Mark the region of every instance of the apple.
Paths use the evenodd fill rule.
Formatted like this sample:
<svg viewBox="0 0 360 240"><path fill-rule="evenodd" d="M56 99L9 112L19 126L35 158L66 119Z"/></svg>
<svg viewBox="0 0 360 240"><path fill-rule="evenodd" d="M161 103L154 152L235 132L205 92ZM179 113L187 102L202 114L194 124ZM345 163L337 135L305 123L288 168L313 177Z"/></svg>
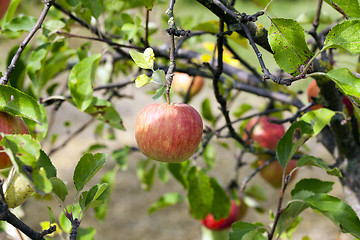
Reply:
<svg viewBox="0 0 360 240"><path fill-rule="evenodd" d="M283 168L280 164L279 161L275 160L261 170L260 173L261 177L264 179L271 185L275 188L279 188L282 186L282 182ZM293 169L297 167L297 161L293 159L292 159L287 163L285 174L288 175ZM256 161L257 165L260 166L270 159L271 157L272 156L264 155L259 155L259 156ZM296 175L297 171L295 171L292 175L290 182Z"/></svg>
<svg viewBox="0 0 360 240"><path fill-rule="evenodd" d="M179 95L183 97L185 97L191 86L191 88L189 94L189 98L191 98L201 91L202 87L203 87L204 83L203 77L199 76L195 76L195 78L185 73L175 72L173 77L172 86L173 91L177 93ZM194 81L192 85L191 84L194 79Z"/></svg>
<svg viewBox="0 0 360 240"><path fill-rule="evenodd" d="M202 119L198 112L194 108L189 105L180 103L169 104L165 103L152 103L141 110L137 117L135 127L135 136L138 147L143 154L151 159L163 162L178 163L185 161L191 157L198 147L202 137L203 125Z"/></svg>
<svg viewBox="0 0 360 240"><path fill-rule="evenodd" d="M28 128L23 120L19 117L14 116L9 114L5 112L0 112L0 133L9 134L29 134L29 132ZM7 167L13 166L9 157L6 153L2 151L3 149L0 145L0 169L9 168ZM2 138L0 134L0 142Z"/></svg>
<svg viewBox="0 0 360 240"><path fill-rule="evenodd" d="M251 139L256 142L262 147L272 150L276 150L277 144L280 138L284 135L285 131L284 127L280 124L271 123L269 120L276 120L276 117L266 116L260 117L255 117L250 120L246 125L244 131L243 137L245 141L249 141Z"/></svg>
<svg viewBox="0 0 360 240"><path fill-rule="evenodd" d="M25 202L32 194L34 191L29 180L17 172L16 172L15 168L12 168L3 186L3 190L6 203L9 208L14 208L19 206Z"/></svg>
<svg viewBox="0 0 360 240"><path fill-rule="evenodd" d="M4 16L9 6L10 2L10 0L0 0L0 19Z"/></svg>
<svg viewBox="0 0 360 240"><path fill-rule="evenodd" d="M216 230L217 231L226 229L231 227L231 226L234 222L238 221L245 215L247 208L247 207L244 203L244 202L241 197L240 199L240 203L238 205L235 200L231 199L231 206L229 214L226 218L221 218L223 219L216 220L212 214L208 214L205 218L205 219L201 220L201 224L207 228L212 230Z"/></svg>
<svg viewBox="0 0 360 240"><path fill-rule="evenodd" d="M318 86L316 82L316 80L313 80L308 87L308 93L307 91L308 101L311 102L312 100L312 98L316 98L320 92L320 88ZM353 116L354 112L354 108L352 104L349 99L345 96L343 96L342 101L346 108L349 115L352 116ZM319 104L311 107L312 110L315 110L323 107L323 106Z"/></svg>
<svg viewBox="0 0 360 240"><path fill-rule="evenodd" d="M307 96L309 103L312 102L312 98L317 98L318 94L320 93L320 89L317 85L316 80L314 80L309 84L307 92ZM311 109L314 110L324 107L322 105L318 104L313 106L312 105Z"/></svg>

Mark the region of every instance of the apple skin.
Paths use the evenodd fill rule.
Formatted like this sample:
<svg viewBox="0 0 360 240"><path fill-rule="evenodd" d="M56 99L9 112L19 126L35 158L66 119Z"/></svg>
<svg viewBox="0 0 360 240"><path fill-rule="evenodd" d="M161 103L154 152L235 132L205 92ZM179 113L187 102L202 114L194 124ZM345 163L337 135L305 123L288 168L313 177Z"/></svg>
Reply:
<svg viewBox="0 0 360 240"><path fill-rule="evenodd" d="M268 166L264 167L260 172L261 177L265 180L271 185L275 188L280 188L282 185L282 180L283 168L280 164L279 161L275 160L275 161L271 162ZM297 161L293 159L292 159L287 163L285 174L288 175L293 169L297 167ZM270 159L272 157L270 156L264 155L260 155L257 159L256 161L258 166L260 166ZM296 176L297 172L296 170L292 175L290 181Z"/></svg>
<svg viewBox="0 0 360 240"><path fill-rule="evenodd" d="M310 102L313 100L310 98L316 98L320 92L320 88L318 86L315 79L309 85L307 93L309 103ZM352 104L349 99L345 96L343 96L342 101L346 108L349 115L349 116L353 116L354 112L354 108ZM319 104L311 107L312 110L315 110L323 107L323 106Z"/></svg>
<svg viewBox="0 0 360 240"><path fill-rule="evenodd" d="M173 77L172 86L173 91L177 93L179 95L183 97L185 97L190 87L191 86L191 88L189 94L189 98L191 98L201 91L202 87L203 87L204 83L203 77L199 76L195 76L193 85L192 86L191 85L193 79L193 77L185 73L175 72Z"/></svg>
<svg viewBox="0 0 360 240"><path fill-rule="evenodd" d="M10 4L10 0L0 0L0 19L4 16Z"/></svg>
<svg viewBox="0 0 360 240"><path fill-rule="evenodd" d="M29 132L28 128L23 120L19 117L14 116L9 114L5 112L0 112L0 133L9 134L29 134ZM8 168L8 167L12 166L12 163L9 157L5 152L1 152L2 149L3 151L3 149L0 145L0 169ZM2 138L0 134L0 142Z"/></svg>
<svg viewBox="0 0 360 240"><path fill-rule="evenodd" d="M277 144L280 138L284 135L285 131L284 127L280 124L271 123L269 120L275 120L275 117L265 116L260 117L254 117L247 123L245 127L243 136L245 141L249 140L248 134L251 134L250 138L254 141L258 143L261 147L266 148L272 150L276 150Z"/></svg>
<svg viewBox="0 0 360 240"><path fill-rule="evenodd" d="M163 162L178 163L185 161L191 157L198 147L202 137L203 125L202 119L198 112L194 108L189 105L180 103L171 104L163 103L153 103L145 107L137 116L135 127L135 136L138 147L143 154L151 159Z"/></svg>
<svg viewBox="0 0 360 240"><path fill-rule="evenodd" d="M312 102L312 98L317 98L318 94L320 93L320 89L317 85L316 80L313 80L309 85L308 87L307 94L308 101L309 103ZM313 106L312 105L311 109L314 110L324 107L322 105L318 104Z"/></svg>
<svg viewBox="0 0 360 240"><path fill-rule="evenodd" d="M201 220L201 224L207 228L213 230L218 230L216 231L223 230L229 228L230 228L233 223L238 221L245 215L247 208L242 199L241 197L240 202L239 206L235 200L231 199L231 206L229 214L226 218L221 218L223 219L216 220L212 214L208 214L205 219Z"/></svg>

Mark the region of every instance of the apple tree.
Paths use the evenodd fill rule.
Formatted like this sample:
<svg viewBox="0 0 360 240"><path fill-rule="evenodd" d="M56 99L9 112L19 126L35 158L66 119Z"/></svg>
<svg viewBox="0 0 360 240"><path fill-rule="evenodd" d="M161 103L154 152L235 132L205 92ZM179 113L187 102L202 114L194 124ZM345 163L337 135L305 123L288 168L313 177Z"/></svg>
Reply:
<svg viewBox="0 0 360 240"><path fill-rule="evenodd" d="M0 75L0 166L3 166L0 199L1 226L12 225L31 239L50 239L54 232L66 239L95 239L96 226L82 227L81 223L87 211L95 211L94 217L102 221L111 209L110 199L116 186L115 175L127 168L127 158L136 153L145 154L138 160L136 173L143 188L149 192L156 177L166 184L170 178L183 188L184 192L170 192L158 196L159 200L149 207L149 212L166 211L166 207L186 202L191 217L202 223L202 239L291 239L293 233L301 223L303 210L309 209L321 214L347 235L360 240L360 139L359 135L360 105L360 6L358 0L333 0L301 1L307 11L290 14L284 9L275 11L283 5L288 7L300 1L272 0L156 0L46 0L40 1L5 0L0 2L0 45L7 45ZM72 170L72 183L66 183L52 161L53 154L62 151L78 135L93 125L96 138L117 141L118 149L106 144L83 145L82 156ZM38 210L48 212L49 217L41 232L32 229L11 210L31 197L36 197L38 202L49 197L63 209L58 217L50 207ZM62 142L50 131L58 127L57 114L66 105L72 106L72 111L87 114L90 120L80 119L80 127L70 133ZM127 123L119 108L120 103L142 97L149 105L140 112L136 122ZM215 177L216 165L222 165L222 158L215 155L219 145L222 152L231 152L233 159L232 179L226 184ZM253 183L258 174L277 190L276 209L261 209L265 190ZM248 208L254 208L271 219L271 223L246 221L243 217ZM326 172L334 181L325 181L316 176L295 178L299 171L306 171L310 167L317 172ZM123 144L122 137L128 124L136 125L133 145ZM348 198L342 200L331 193L335 181L340 181ZM114 163L114 169L102 172L98 182L93 179L108 161ZM323 159L316 151L321 145L334 160ZM246 176L238 173L245 166L251 166ZM238 101L239 97L245 94L250 101ZM185 16L181 8L191 12L191 16ZM70 118L67 126L76 120Z"/></svg>

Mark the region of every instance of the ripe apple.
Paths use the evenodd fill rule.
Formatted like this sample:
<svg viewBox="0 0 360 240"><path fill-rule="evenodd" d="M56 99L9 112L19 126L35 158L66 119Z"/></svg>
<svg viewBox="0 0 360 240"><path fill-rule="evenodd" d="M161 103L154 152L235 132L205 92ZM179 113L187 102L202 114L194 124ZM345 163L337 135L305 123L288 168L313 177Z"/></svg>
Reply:
<svg viewBox="0 0 360 240"><path fill-rule="evenodd" d="M312 98L317 98L318 94L320 93L320 89L317 85L316 80L314 80L309 84L307 92L307 97L309 102L312 102ZM322 105L318 104L313 106L312 105L311 109L314 110L324 107Z"/></svg>
<svg viewBox="0 0 360 240"><path fill-rule="evenodd" d="M195 78L185 73L175 72L173 77L172 88L177 94L183 97L185 97L191 86L191 88L189 94L189 98L191 98L197 94L202 89L204 82L203 77L199 76L195 76ZM193 80L194 78L194 81L192 85L191 84Z"/></svg>
<svg viewBox="0 0 360 240"><path fill-rule="evenodd" d="M0 112L0 133L9 134L29 134L29 131L24 121L19 117L14 116L9 114L5 112ZM3 149L0 145L0 169L8 168L8 167L12 166L12 164L10 159L8 155L4 152L2 152ZM0 134L0 142L2 138Z"/></svg>
<svg viewBox="0 0 360 240"><path fill-rule="evenodd" d="M310 98L316 98L320 92L320 88L317 85L316 80L313 80L310 84L308 88L307 97L308 95L308 101L310 102L313 100ZM353 116L354 112L354 108L352 104L349 99L345 96L343 96L342 101L346 108L349 115L349 116ZM323 106L319 104L311 107L312 110L315 110L323 107Z"/></svg>
<svg viewBox="0 0 360 240"><path fill-rule="evenodd" d="M10 2L10 0L0 0L0 19L4 16L9 6Z"/></svg>
<svg viewBox="0 0 360 240"><path fill-rule="evenodd" d="M259 172L263 179L264 179L271 185L275 188L280 188L282 185L282 180L283 168L277 160L275 160L265 167ZM286 167L286 169L285 174L288 175L293 169L297 167L297 161L293 159L291 160L290 160ZM270 159L271 157L272 156L264 155L259 155L259 156L256 161L258 166L260 166ZM290 181L295 177L297 172L296 171L292 174L292 179L291 177Z"/></svg>
<svg viewBox="0 0 360 240"><path fill-rule="evenodd" d="M247 207L244 203L243 199L241 198L240 197L240 202L238 205L235 200L231 199L231 206L229 214L226 218L221 218L223 219L216 220L212 214L208 214L205 219L201 220L201 224L207 228L213 230L221 230L225 229L230 228L233 223L240 220L245 214L247 209Z"/></svg>
<svg viewBox="0 0 360 240"><path fill-rule="evenodd" d="M271 150L275 150L278 142L280 138L284 135L285 131L284 127L280 124L271 123L269 120L275 120L275 117L265 116L260 117L255 117L250 120L246 125L244 130L244 134L243 136L245 141L249 141L249 138L258 143L261 147L266 148Z"/></svg>
<svg viewBox="0 0 360 240"><path fill-rule="evenodd" d="M137 144L141 152L146 156L152 159L164 162L179 163L184 161L191 157L198 147L202 137L203 124L202 119L198 112L192 107L190 105L179 103L172 104L162 103L154 103L147 106L138 114L135 126L135 136Z"/></svg>

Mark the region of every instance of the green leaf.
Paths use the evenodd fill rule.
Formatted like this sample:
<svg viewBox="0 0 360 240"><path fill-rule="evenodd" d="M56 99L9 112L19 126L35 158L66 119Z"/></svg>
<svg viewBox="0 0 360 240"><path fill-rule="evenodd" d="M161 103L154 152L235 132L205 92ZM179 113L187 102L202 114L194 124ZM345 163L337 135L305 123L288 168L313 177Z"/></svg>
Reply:
<svg viewBox="0 0 360 240"><path fill-rule="evenodd" d="M158 172L158 176L160 180L164 183L167 183L169 179L168 171L167 166L167 164L162 162L160 162L159 165Z"/></svg>
<svg viewBox="0 0 360 240"><path fill-rule="evenodd" d="M213 114L211 109L211 105L210 100L211 99L207 98L202 102L201 110L201 114L203 117L205 119L211 122L212 123L213 123L217 120L216 119Z"/></svg>
<svg viewBox="0 0 360 240"><path fill-rule="evenodd" d="M55 220L54 214L51 208L52 207L47 207L49 218L50 219L49 223L52 224L56 223L56 218Z"/></svg>
<svg viewBox="0 0 360 240"><path fill-rule="evenodd" d="M92 14L95 18L98 18L102 12L103 12L105 8L102 0L81 0L82 4L86 7L89 8Z"/></svg>
<svg viewBox="0 0 360 240"><path fill-rule="evenodd" d="M320 51L325 51L326 49L333 48L340 48L344 49L354 56L360 53L360 20L351 20L349 21L345 21L334 26L328 34L325 40L323 49Z"/></svg>
<svg viewBox="0 0 360 240"><path fill-rule="evenodd" d="M157 0L144 0L144 3L147 10L152 10L153 7L156 1Z"/></svg>
<svg viewBox="0 0 360 240"><path fill-rule="evenodd" d="M335 114L336 113L331 110L326 108L322 108L315 110L306 113L299 119L301 120L310 124L311 124L314 132L313 133L313 137L317 135L330 121L331 119Z"/></svg>
<svg viewBox="0 0 360 240"><path fill-rule="evenodd" d="M238 118L239 118L245 113L253 108L253 106L249 104L245 103L243 104L242 104L235 109L233 113L234 116Z"/></svg>
<svg viewBox="0 0 360 240"><path fill-rule="evenodd" d="M149 191L151 188L153 184L155 177L156 164L150 159L146 159L146 160L140 160L137 169L137 176L141 183L141 186L144 190ZM148 166L151 165L151 167Z"/></svg>
<svg viewBox="0 0 360 240"><path fill-rule="evenodd" d="M323 169L326 170L329 175L331 175L339 177L343 177L341 171L336 167L330 169L328 165L320 159L312 156L302 156L297 162L297 166L304 166L306 165L311 166L315 166Z"/></svg>
<svg viewBox="0 0 360 240"><path fill-rule="evenodd" d="M39 86L39 84L37 80L37 73L43 68L45 60L49 51L49 48L50 44L49 43L45 43L36 48L35 50L31 52L27 65L26 70L28 75L34 84L34 86L37 90L38 95L40 91L42 86Z"/></svg>
<svg viewBox="0 0 360 240"><path fill-rule="evenodd" d="M351 233L354 237L360 238L360 221L355 212L349 205L337 198L333 196L328 195L324 193L320 194L317 194L305 199L306 203L313 209L321 213L327 217L336 224L341 231L347 233Z"/></svg>
<svg viewBox="0 0 360 240"><path fill-rule="evenodd" d="M166 91L167 89L167 87L165 86L160 86L156 91L155 95L152 97L154 101L155 100L156 100L162 97Z"/></svg>
<svg viewBox="0 0 360 240"><path fill-rule="evenodd" d="M204 159L207 166L207 168L211 169L214 168L215 164L216 156L215 148L212 145L208 144L205 148L203 152L202 156Z"/></svg>
<svg viewBox="0 0 360 240"><path fill-rule="evenodd" d="M112 151L111 157L117 164L120 168L120 169L126 171L128 167L128 163L127 159L130 152L130 147L127 146L122 149Z"/></svg>
<svg viewBox="0 0 360 240"><path fill-rule="evenodd" d="M312 136L313 132L312 127L310 124L303 121L299 121L294 123L293 123L283 136L279 141L277 145L277 149L276 154L281 165L285 168L287 164L291 159L295 153L304 143L306 141Z"/></svg>
<svg viewBox="0 0 360 240"><path fill-rule="evenodd" d="M219 21L215 20L212 20L204 22L197 24L199 25L194 26L193 30L201 31L205 31L210 33L214 33L214 34L218 32Z"/></svg>
<svg viewBox="0 0 360 240"><path fill-rule="evenodd" d="M82 240L94 240L94 238L96 234L96 229L94 227L90 227L84 228L80 227L79 229L78 227L78 231L77 238L75 239Z"/></svg>
<svg viewBox="0 0 360 240"><path fill-rule="evenodd" d="M146 85L152 81L152 78L149 77L145 74L141 74L143 75L139 75L136 79L135 82L135 86L138 88L142 87Z"/></svg>
<svg viewBox="0 0 360 240"><path fill-rule="evenodd" d="M47 155L43 150L40 150L40 156L37 162L39 167L43 167L46 172L46 175L49 179L53 177L56 177L57 173L57 169L55 167L52 163L50 159Z"/></svg>
<svg viewBox="0 0 360 240"><path fill-rule="evenodd" d="M150 206L148 210L148 214L152 214L157 211L166 207L175 205L181 202L184 202L185 200L185 199L181 194L177 193L166 193L158 199L158 201L154 203Z"/></svg>
<svg viewBox="0 0 360 240"><path fill-rule="evenodd" d="M145 49L144 53L141 53L134 50L130 50L129 53L133 60L140 68L144 69L148 69L152 70L154 65L155 56L152 48L148 48L146 49Z"/></svg>
<svg viewBox="0 0 360 240"><path fill-rule="evenodd" d="M229 233L229 240L264 240L268 239L262 234L265 232L264 227L260 224L253 224L239 221L232 224L232 229L233 231Z"/></svg>
<svg viewBox="0 0 360 240"><path fill-rule="evenodd" d="M4 150L10 158L13 164L17 171L30 180L34 185L36 192L41 195L44 195L52 191L52 186L46 175L47 173L43 167L38 166L38 160L40 156L40 144L34 140L28 135L3 135L0 145L4 148Z"/></svg>
<svg viewBox="0 0 360 240"><path fill-rule="evenodd" d="M77 165L74 172L73 179L74 184L77 191L78 192L80 192L88 181L102 168L105 163L106 158L106 154L101 153L97 153L94 155L90 153L87 153L82 156Z"/></svg>
<svg viewBox="0 0 360 240"><path fill-rule="evenodd" d="M74 7L78 5L80 1L81 0L65 0L67 4L68 3L70 6Z"/></svg>
<svg viewBox="0 0 360 240"><path fill-rule="evenodd" d="M291 193L292 201L289 203L280 216L277 227L277 233L280 234L288 228L292 224L298 219L298 217L308 206L304 200L316 194L326 193L332 190L333 182L328 182L322 181L318 179L301 179L295 186Z"/></svg>
<svg viewBox="0 0 360 240"><path fill-rule="evenodd" d="M192 216L196 219L205 219L206 215L210 213L212 205L214 195L214 191L211 185L210 179L200 170L193 166L189 171L187 175L188 189L188 200L190 207L190 212Z"/></svg>
<svg viewBox="0 0 360 240"><path fill-rule="evenodd" d="M291 19L273 18L271 26L269 30L269 43L274 53L274 57L278 65L285 71L289 73L294 76L296 76L301 72L303 67L307 64L307 62L313 55L306 43L305 38L304 31L300 24L295 21Z"/></svg>
<svg viewBox="0 0 360 240"><path fill-rule="evenodd" d="M214 193L213 198L213 200L211 208L211 213L213 214L214 218L218 220L218 219L225 218L229 215L231 205L230 203L230 199L229 197L224 190L219 184L216 179L211 177L210 179L210 183Z"/></svg>
<svg viewBox="0 0 360 240"><path fill-rule="evenodd" d="M155 71L154 71L152 75L153 82L163 86L166 86L166 82L165 73L163 70L159 70L159 69Z"/></svg>
<svg viewBox="0 0 360 240"><path fill-rule="evenodd" d="M94 78L96 66L97 66L101 57L101 54L96 54L84 59L77 63L71 70L68 83L71 95L78 108L82 111L86 109L91 105L92 101L92 93L93 95L92 83Z"/></svg>
<svg viewBox="0 0 360 240"><path fill-rule="evenodd" d="M344 15L344 12L348 18L348 19L359 18L360 18L360 9L358 0L325 0L326 4L327 3L337 11L341 14Z"/></svg>
<svg viewBox="0 0 360 240"><path fill-rule="evenodd" d="M65 216L64 211L66 210L62 211L61 212L59 218L59 224L62 230L67 233L70 233L72 229L70 220ZM81 209L78 203L74 204L66 206L66 209L68 213L72 214L72 216L76 216L76 217L80 216Z"/></svg>
<svg viewBox="0 0 360 240"><path fill-rule="evenodd" d="M43 124L44 117L37 101L30 96L10 86L0 85L0 111L5 111L17 116L23 117L34 121L40 124Z"/></svg>
<svg viewBox="0 0 360 240"><path fill-rule="evenodd" d="M30 32L36 23L37 19L31 16L22 16L20 17L14 18L4 26L4 30L7 30L13 32L20 32L24 31L26 32Z"/></svg>
<svg viewBox="0 0 360 240"><path fill-rule="evenodd" d="M190 161L186 161L179 164L177 163L171 163L167 164L169 171L178 182L186 189L187 189L187 185L188 185L186 177L186 173L187 173L190 167Z"/></svg>
<svg viewBox="0 0 360 240"><path fill-rule="evenodd" d="M111 102L108 101L100 98L94 97L92 97L91 104L86 108L85 112L95 117L100 121L102 121L106 123L110 126L117 129L121 130L125 130L122 120L122 119L119 114L114 107Z"/></svg>
<svg viewBox="0 0 360 240"><path fill-rule="evenodd" d="M359 75L355 75L349 70L345 68L338 68L326 73L326 76L333 80L336 84L340 91L356 100L359 104L360 102L360 79Z"/></svg>
<svg viewBox="0 0 360 240"><path fill-rule="evenodd" d="M52 190L55 194L58 197L64 202L68 194L68 190L65 184L61 179L55 177L48 179L51 181L53 188Z"/></svg>
<svg viewBox="0 0 360 240"><path fill-rule="evenodd" d="M28 127L30 131L30 135L36 140L39 142L40 142L47 136L48 130L47 114L45 106L42 104L41 104L37 106L39 106L42 117L40 124L32 120L30 120L27 118L25 118L23 119Z"/></svg>
<svg viewBox="0 0 360 240"><path fill-rule="evenodd" d="M102 220L105 218L108 210L112 191L115 183L117 170L115 167L113 170L106 172L103 176L101 180L101 183L105 183L109 185L108 186L104 192L98 197L98 200L102 200L104 202L100 206L96 206L94 210L95 210L95 215L97 219Z"/></svg>
<svg viewBox="0 0 360 240"><path fill-rule="evenodd" d="M108 185L107 183L101 183L103 184L98 184L92 187L89 191L83 191L79 199L79 203L83 213L84 213L91 207L95 207L100 205L104 203L104 201L100 199L101 200L98 199L101 194L107 189Z"/></svg>

